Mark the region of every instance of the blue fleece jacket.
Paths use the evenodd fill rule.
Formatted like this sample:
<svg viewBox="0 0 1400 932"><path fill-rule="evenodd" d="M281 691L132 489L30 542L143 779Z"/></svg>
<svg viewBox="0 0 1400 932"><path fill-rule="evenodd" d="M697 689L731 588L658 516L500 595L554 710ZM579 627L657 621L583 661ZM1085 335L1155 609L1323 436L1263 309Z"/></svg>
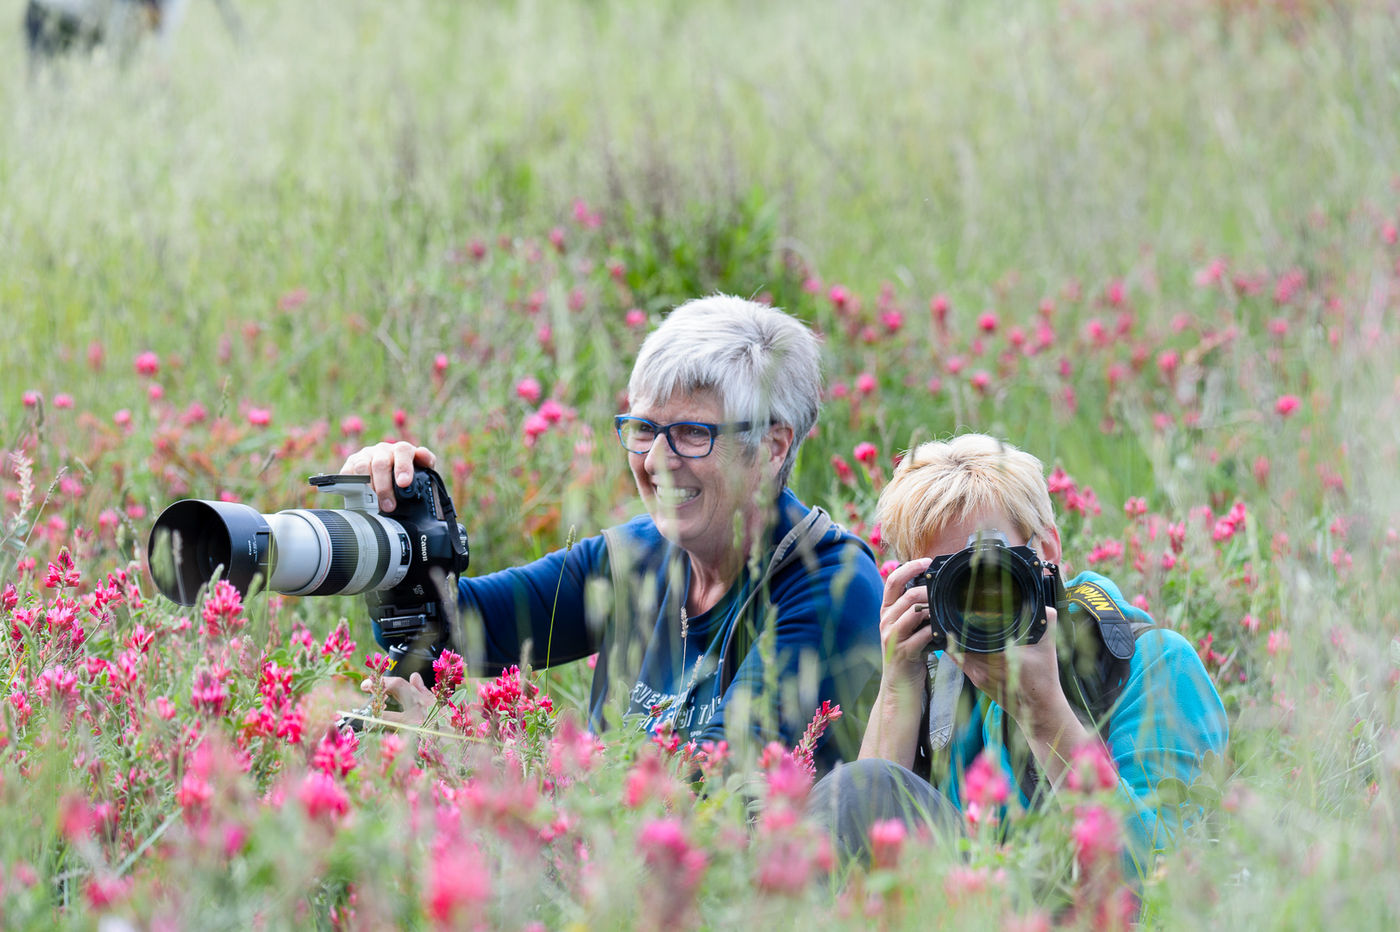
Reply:
<svg viewBox="0 0 1400 932"><path fill-rule="evenodd" d="M475 616L484 635L482 672L491 674L520 661L525 640L532 641L530 661L537 667L572 662L600 652L589 712L594 729L605 727L609 683L631 685L625 713L648 731L669 722L685 741L726 740L726 719L741 704L756 738L794 744L823 700L840 704L845 714L817 747L816 764L822 773L838 760L855 758L864 714L862 694L875 682L880 668L878 623L883 587L873 556L862 541L837 526L755 592L777 544L810 510L786 489L777 502L774 526L764 552L748 563L737 582L712 610L682 619L691 570L684 552L664 539L649 516L642 515L611 531L612 547L599 534L524 566L458 581L466 625ZM765 695L765 659L777 662L776 695ZM771 632L772 655L764 654L764 632Z"/></svg>

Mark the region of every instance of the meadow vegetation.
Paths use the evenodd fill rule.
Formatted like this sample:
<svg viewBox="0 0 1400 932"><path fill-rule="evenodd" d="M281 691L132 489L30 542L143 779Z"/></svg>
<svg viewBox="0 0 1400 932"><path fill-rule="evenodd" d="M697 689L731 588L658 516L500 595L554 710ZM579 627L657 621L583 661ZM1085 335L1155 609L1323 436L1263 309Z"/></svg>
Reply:
<svg viewBox="0 0 1400 932"><path fill-rule="evenodd" d="M827 882L824 848L796 816L806 787L802 749L744 749L697 794L685 781L697 749L577 728L589 670L519 671L446 689L429 738L327 730L379 664L359 600L213 597L191 611L157 597L142 567L151 518L177 497L227 497L271 511L312 502L305 480L379 438L410 438L435 448L472 541L472 573L514 565L641 510L610 429L641 336L678 301L719 290L773 301L824 333L829 397L792 478L796 492L881 546L870 516L894 457L918 440L973 429L1002 436L1045 459L1072 569L1097 569L1198 647L1232 715L1231 751L1194 787L1162 787L1201 808L1190 835L1139 881L1144 924L1163 927L1394 928L1400 920L1400 584L1400 8L1392 2L848 2L844 3L245 2L241 41L199 2L167 48L145 48L123 67L102 54L26 78L19 29L0 33L0 759L0 914L6 927L640 927L769 925L1095 927L1125 922L1108 876L1114 834L1077 817L1097 802L1023 815L1009 845L984 823L954 852L890 832L872 868Z"/></svg>

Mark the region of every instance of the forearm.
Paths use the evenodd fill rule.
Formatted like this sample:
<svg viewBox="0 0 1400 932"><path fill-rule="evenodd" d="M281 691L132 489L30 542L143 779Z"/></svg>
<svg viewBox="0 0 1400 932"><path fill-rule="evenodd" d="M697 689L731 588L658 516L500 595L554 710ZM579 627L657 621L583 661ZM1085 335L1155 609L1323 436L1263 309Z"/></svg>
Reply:
<svg viewBox="0 0 1400 932"><path fill-rule="evenodd" d="M922 715L922 695L918 685L908 683L898 684L882 679L861 744L859 757L885 759L910 769L914 766L918 740L918 731Z"/></svg>
<svg viewBox="0 0 1400 932"><path fill-rule="evenodd" d="M1057 788L1064 779L1075 751L1084 744L1095 739L1068 707L1060 715L1046 717L1045 721L1025 731L1030 748L1040 769L1052 788Z"/></svg>

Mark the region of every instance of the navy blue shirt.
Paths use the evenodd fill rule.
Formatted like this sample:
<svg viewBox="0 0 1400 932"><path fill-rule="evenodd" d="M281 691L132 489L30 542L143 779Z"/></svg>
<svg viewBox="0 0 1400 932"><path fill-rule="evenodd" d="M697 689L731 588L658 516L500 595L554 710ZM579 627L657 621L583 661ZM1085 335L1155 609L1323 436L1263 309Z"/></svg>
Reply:
<svg viewBox="0 0 1400 932"><path fill-rule="evenodd" d="M691 568L684 552L663 538L650 517L644 514L611 531L612 549L600 534L526 565L458 581L465 628L478 618L483 636L477 668L489 675L520 661L525 640L531 640L530 662L539 667L575 661L600 652L590 704L590 724L603 729L610 681L631 684L626 715L650 731L667 722L687 741L726 740L726 718L742 705L754 738L794 745L823 700L842 705L843 718L816 747L818 772L857 754L864 711L880 670L878 621L883 587L873 555L862 541L836 525L769 580L762 579L778 542L810 511L786 488L779 498L767 543L717 605L699 616L683 616Z"/></svg>

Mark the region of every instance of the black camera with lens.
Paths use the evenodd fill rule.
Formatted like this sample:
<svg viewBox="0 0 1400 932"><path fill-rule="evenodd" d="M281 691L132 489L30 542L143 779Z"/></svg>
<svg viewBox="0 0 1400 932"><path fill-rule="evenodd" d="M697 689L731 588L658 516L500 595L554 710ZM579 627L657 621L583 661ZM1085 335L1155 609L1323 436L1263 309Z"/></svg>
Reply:
<svg viewBox="0 0 1400 932"><path fill-rule="evenodd" d="M1047 629L1046 608L1058 605L1066 598L1056 564L1043 562L1031 546L1010 546L1005 535L998 531L986 531L971 535L964 550L936 558L925 572L906 584L906 589L924 585L927 591L929 618L935 633L929 649L944 650L951 635L961 650L978 653L995 653L1012 644L1037 644Z"/></svg>
<svg viewBox="0 0 1400 932"><path fill-rule="evenodd" d="M364 594L378 641L394 659L393 674L404 677L418 671L429 685L433 680L432 663L448 643L455 619L456 589L452 577L469 567L468 541L440 475L433 470L419 468L408 488L396 488L397 504L392 517L380 513L368 475L320 475L308 480L317 490L342 497L345 509L293 509L265 515L244 504L188 499L169 505L156 520L148 542L148 560L153 581L164 596L182 605L191 605L218 572L244 596L255 586L294 596Z"/></svg>

